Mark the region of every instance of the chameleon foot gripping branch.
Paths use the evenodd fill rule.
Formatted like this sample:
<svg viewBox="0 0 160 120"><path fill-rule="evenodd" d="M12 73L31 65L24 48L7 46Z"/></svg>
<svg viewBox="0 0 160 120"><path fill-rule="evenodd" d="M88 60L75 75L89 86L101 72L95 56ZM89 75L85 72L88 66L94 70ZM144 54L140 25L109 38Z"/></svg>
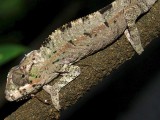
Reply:
<svg viewBox="0 0 160 120"><path fill-rule="evenodd" d="M37 92L41 88L42 88L51 95L52 102L56 109L60 110L61 107L59 103L59 94L60 90L77 77L80 73L80 68L74 64L83 58L88 56L105 47L115 41L121 34L125 33L126 37L133 47L138 54L140 54L143 52L143 48L141 44L140 37L135 22L140 15L148 11L157 0L117 0L100 10L89 15L71 22L54 31L49 37L49 42L38 50L34 50L27 54L21 61L19 65L12 68L9 72L7 77L7 81L5 93L6 95L6 99L10 101L20 100L24 98ZM58 81L52 86L46 84L55 79L55 78L60 75L63 77Z"/></svg>
<svg viewBox="0 0 160 120"><path fill-rule="evenodd" d="M77 77L80 73L80 68L78 66L68 65L66 63L62 69L62 72L67 72L61 75L64 76L57 82L52 86L48 85L44 85L43 88L43 89L51 95L52 102L57 110L60 110L59 99L59 92L61 89L62 88Z"/></svg>

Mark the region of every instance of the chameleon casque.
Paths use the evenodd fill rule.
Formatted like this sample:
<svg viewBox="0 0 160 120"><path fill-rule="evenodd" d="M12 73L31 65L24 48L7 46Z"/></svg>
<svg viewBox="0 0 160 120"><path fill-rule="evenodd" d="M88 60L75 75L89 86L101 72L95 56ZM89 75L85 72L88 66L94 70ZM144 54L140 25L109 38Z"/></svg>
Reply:
<svg viewBox="0 0 160 120"><path fill-rule="evenodd" d="M135 22L140 15L148 11L157 0L116 0L107 6L85 17L78 19L67 24L56 30L48 37L49 41L46 45L42 46L38 50L34 50L29 53L21 60L20 64L12 68L8 73L5 93L7 101L13 101L18 100L35 93L41 88L42 88L51 95L51 99L53 104L57 110L60 110L59 98L59 94L60 90L70 82L76 78L80 73L80 69L78 66L72 65L81 59L88 56L112 43L114 41L122 34L124 33L136 52L140 55L143 51L143 47L142 47L138 30L135 24ZM60 80L56 82L53 86L47 85L51 80L60 75L62 76Z"/></svg>

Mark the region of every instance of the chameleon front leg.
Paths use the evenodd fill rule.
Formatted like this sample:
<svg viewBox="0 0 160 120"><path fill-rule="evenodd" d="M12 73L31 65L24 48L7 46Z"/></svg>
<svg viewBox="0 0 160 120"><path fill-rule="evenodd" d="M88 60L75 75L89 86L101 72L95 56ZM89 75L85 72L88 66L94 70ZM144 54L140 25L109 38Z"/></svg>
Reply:
<svg viewBox="0 0 160 120"><path fill-rule="evenodd" d="M79 76L80 72L80 68L77 66L65 64L61 70L62 71L58 71L63 74L61 74L62 76L63 77L52 86L50 85L44 85L43 88L45 91L51 95L51 99L53 104L57 110L60 110L61 107L59 103L59 93L61 89L73 80L78 76Z"/></svg>
<svg viewBox="0 0 160 120"><path fill-rule="evenodd" d="M124 33L127 39L131 44L135 51L139 54L141 54L144 50L142 46L139 33L137 28L135 22L138 17L142 12L141 8L139 6L135 5L133 6L132 6L129 8L125 10L124 11L125 17L128 27L125 31Z"/></svg>

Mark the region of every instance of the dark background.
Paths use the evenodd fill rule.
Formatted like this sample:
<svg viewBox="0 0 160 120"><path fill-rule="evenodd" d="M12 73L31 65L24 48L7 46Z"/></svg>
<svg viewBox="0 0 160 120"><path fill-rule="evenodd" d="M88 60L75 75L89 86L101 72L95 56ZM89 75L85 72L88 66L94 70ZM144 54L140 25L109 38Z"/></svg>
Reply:
<svg viewBox="0 0 160 120"><path fill-rule="evenodd" d="M62 120L76 120L96 118L106 120L104 119L115 120L160 120L160 101L160 59L160 43L159 39L153 41L145 50L145 51L141 56L135 55L133 59L128 61L124 64L117 70L113 71L111 75L103 80L98 86L92 88L84 97L80 99L77 104L65 111L62 111ZM17 65L22 58L24 54L34 49L38 49L43 41L47 38L49 34L58 27L70 21L86 15L99 9L112 2L111 1L101 0L43 0L2 0L0 3L0 46L12 44L20 45L26 48L24 51L11 58L0 66L0 119L4 120L3 119L17 109L17 108L26 101L18 102L7 102L4 98L4 92L7 74L9 70L12 66ZM12 51L7 50L6 54L12 53ZM0 55L1 53L1 47L0 48Z"/></svg>

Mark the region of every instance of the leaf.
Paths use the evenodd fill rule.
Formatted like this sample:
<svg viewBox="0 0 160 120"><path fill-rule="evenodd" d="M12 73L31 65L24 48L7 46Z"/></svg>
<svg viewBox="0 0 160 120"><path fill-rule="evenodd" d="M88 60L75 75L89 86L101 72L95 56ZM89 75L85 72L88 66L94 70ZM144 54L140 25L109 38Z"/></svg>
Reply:
<svg viewBox="0 0 160 120"><path fill-rule="evenodd" d="M4 45L0 45L0 66L4 64L14 58L15 58L26 51L27 49L27 48L21 45L13 44L2 44Z"/></svg>

